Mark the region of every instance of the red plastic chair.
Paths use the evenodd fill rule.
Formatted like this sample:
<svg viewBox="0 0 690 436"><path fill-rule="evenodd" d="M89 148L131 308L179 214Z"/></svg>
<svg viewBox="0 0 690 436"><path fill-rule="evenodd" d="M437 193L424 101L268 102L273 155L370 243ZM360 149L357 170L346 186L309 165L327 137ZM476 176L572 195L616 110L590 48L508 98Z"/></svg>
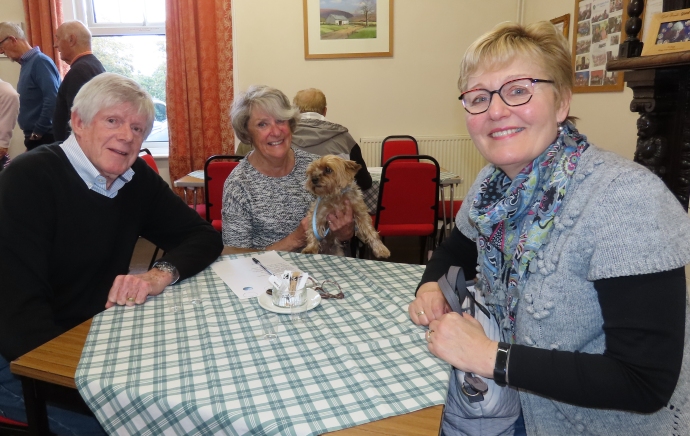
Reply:
<svg viewBox="0 0 690 436"><path fill-rule="evenodd" d="M429 241L434 247L437 226L438 212L438 202L440 178L440 168L438 163L433 157L426 155L402 155L392 157L383 165L377 211L374 222L374 226L382 237L391 236L419 236L421 244L421 259L420 264L424 264L424 255Z"/></svg>
<svg viewBox="0 0 690 436"><path fill-rule="evenodd" d="M7 418L0 416L0 435L29 435L30 433L27 424L22 422L17 421Z"/></svg>
<svg viewBox="0 0 690 436"><path fill-rule="evenodd" d="M144 148L140 150L140 157L158 174L159 174L159 170L155 161L149 149L145 148ZM145 153L142 156L141 153Z"/></svg>
<svg viewBox="0 0 690 436"><path fill-rule="evenodd" d="M417 141L414 137L407 135L393 135L385 138L382 143L381 156L381 166L383 166L391 157L401 155L418 155L419 153Z"/></svg>
<svg viewBox="0 0 690 436"><path fill-rule="evenodd" d="M215 155L208 158L205 163L204 170L205 203L206 215L206 220L210 222L218 231L222 231L222 200L224 183L231 172L245 156L231 155Z"/></svg>

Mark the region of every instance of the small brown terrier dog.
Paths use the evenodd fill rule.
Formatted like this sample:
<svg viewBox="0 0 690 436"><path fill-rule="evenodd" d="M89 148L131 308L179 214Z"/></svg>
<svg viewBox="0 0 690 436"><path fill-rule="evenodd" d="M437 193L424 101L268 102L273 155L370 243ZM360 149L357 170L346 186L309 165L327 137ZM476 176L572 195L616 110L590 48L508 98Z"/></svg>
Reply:
<svg viewBox="0 0 690 436"><path fill-rule="evenodd" d="M378 232L374 229L360 190L354 180L354 176L360 168L359 164L334 155L327 155L311 163L307 169L306 189L318 197L311 207L307 216L311 224L310 230L307 234L307 246L303 249L302 253L314 254L319 252L339 255L343 255L342 247L333 234L328 231L327 215L330 211L342 209L345 200L349 200L352 210L358 238L371 247L373 254L379 258L386 258L390 256L390 252L381 241ZM314 220L315 208L318 209ZM314 235L314 231L318 231L318 235Z"/></svg>

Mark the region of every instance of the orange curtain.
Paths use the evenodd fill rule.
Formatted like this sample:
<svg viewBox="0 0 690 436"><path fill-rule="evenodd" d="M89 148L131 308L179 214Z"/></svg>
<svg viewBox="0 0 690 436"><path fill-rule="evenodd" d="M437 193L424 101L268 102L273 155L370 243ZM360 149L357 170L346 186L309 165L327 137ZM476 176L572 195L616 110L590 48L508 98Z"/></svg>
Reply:
<svg viewBox="0 0 690 436"><path fill-rule="evenodd" d="M234 147L234 134L231 126L229 112L233 97L231 0L166 0L167 70L166 98L169 132L170 155L169 164L171 180L177 180L192 171L203 169L205 159L215 154L232 154Z"/></svg>
<svg viewBox="0 0 690 436"><path fill-rule="evenodd" d="M62 0L23 0L23 4L25 13L26 27L25 31L29 43L33 46L39 46L42 52L54 61L61 76L65 74L67 65L61 61L58 50L53 47L55 30L63 21Z"/></svg>

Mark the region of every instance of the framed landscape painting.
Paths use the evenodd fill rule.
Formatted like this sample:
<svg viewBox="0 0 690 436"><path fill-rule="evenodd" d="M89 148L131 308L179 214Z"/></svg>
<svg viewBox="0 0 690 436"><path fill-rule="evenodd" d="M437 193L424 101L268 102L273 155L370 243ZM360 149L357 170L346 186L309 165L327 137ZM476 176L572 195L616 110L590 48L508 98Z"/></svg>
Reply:
<svg viewBox="0 0 690 436"><path fill-rule="evenodd" d="M303 0L305 59L343 58L366 57L391 57L393 53L393 0Z"/></svg>

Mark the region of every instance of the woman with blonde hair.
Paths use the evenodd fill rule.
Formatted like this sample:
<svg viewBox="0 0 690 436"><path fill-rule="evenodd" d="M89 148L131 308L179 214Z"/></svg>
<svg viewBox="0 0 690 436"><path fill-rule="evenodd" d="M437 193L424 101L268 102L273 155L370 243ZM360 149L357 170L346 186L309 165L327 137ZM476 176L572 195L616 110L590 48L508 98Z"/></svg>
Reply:
<svg viewBox="0 0 690 436"><path fill-rule="evenodd" d="M686 288L684 265L690 263L690 218L660 179L642 166L592 145L569 120L573 75L568 42L550 23L542 22L524 26L503 22L469 46L462 61L459 85L467 128L478 150L490 164L479 173L456 218L457 228L431 258L408 314L414 323L430 326L426 336L430 352L457 367L518 391L526 433L540 435L596 434L654 435L688 434L690 389L690 323L686 323ZM477 286L500 330L501 340L490 340L479 322L467 314L452 313L438 282L452 264L462 266L469 279L477 272ZM443 434L465 434L470 420L458 412L460 388L452 375L443 426ZM511 434L515 429L510 421L496 433Z"/></svg>

